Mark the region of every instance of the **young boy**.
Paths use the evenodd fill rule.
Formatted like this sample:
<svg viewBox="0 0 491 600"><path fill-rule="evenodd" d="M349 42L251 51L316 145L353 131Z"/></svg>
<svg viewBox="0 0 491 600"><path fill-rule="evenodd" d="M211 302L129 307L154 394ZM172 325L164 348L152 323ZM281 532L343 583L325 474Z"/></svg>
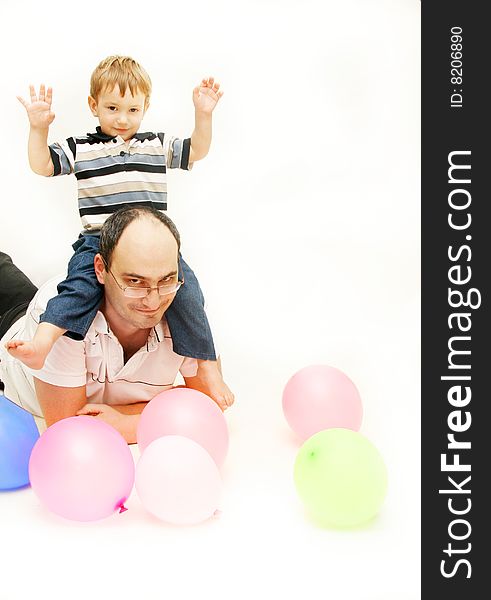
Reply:
<svg viewBox="0 0 491 600"><path fill-rule="evenodd" d="M73 246L75 252L68 266L68 277L58 285L58 295L49 301L32 341L12 340L6 345L9 352L32 369L40 369L56 340L64 334L75 339L83 339L97 312L103 293L94 273L93 260L99 248L99 231L106 218L124 205L150 205L163 212L167 209L166 168L188 169L207 154L211 143L212 112L223 93L212 77L203 80L192 92L195 111L195 128L190 139L180 139L165 133L137 133L148 106L151 93L151 80L145 70L131 57L111 56L102 61L91 75L89 108L100 124L95 133L69 138L63 143L47 144L49 127L55 116L51 110L52 89L41 84L38 96L30 85L30 102L18 97L27 111L30 127L28 147L29 163L35 173L46 176L74 173L77 179L79 211L84 229ZM180 279L183 283L166 313L175 353L198 359L198 376L207 392L223 410L233 402L233 395L223 380L219 361L215 354L212 336L203 306L204 300L194 273L180 256ZM130 278L121 289L126 296L142 298L148 291L137 278ZM157 291L161 295L175 292L176 285L162 280Z"/></svg>

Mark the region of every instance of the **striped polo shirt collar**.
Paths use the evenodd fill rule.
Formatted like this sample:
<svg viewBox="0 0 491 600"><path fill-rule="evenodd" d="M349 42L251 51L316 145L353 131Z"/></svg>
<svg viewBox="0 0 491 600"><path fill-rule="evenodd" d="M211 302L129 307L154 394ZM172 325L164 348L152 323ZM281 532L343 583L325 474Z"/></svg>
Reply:
<svg viewBox="0 0 491 600"><path fill-rule="evenodd" d="M114 140L116 140L118 136L111 136L102 132L101 127L97 125L95 133L87 133L88 137L93 140L105 143ZM137 133L133 135L131 139L136 139L140 141L151 140L157 137L154 133L150 132L144 133Z"/></svg>
<svg viewBox="0 0 491 600"><path fill-rule="evenodd" d="M96 132L94 133L87 133L87 136L92 139L98 141L103 142L107 142L117 138L115 137L117 136L111 136L107 134L103 133L100 126L96 126Z"/></svg>
<svg viewBox="0 0 491 600"><path fill-rule="evenodd" d="M134 134L133 138L139 140L139 141L152 140L156 138L157 137L155 133L151 132L146 132L144 133L138 133Z"/></svg>

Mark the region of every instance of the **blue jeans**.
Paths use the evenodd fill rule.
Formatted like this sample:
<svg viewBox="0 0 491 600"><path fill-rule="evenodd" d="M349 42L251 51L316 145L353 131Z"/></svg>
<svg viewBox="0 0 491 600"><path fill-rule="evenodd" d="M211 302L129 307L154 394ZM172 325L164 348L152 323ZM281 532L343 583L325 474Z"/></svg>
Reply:
<svg viewBox="0 0 491 600"><path fill-rule="evenodd" d="M103 287L97 280L94 269L94 257L99 251L99 235L81 235L73 246L75 252L69 262L67 278L58 285L58 295L49 301L40 321L50 323L66 330L65 335L73 339L80 340L84 338L97 312L103 296ZM195 274L179 254L180 278L184 277L185 282L178 291L174 299L165 314L172 338L174 352L180 355L205 360L216 360L213 338L204 307L204 298Z"/></svg>

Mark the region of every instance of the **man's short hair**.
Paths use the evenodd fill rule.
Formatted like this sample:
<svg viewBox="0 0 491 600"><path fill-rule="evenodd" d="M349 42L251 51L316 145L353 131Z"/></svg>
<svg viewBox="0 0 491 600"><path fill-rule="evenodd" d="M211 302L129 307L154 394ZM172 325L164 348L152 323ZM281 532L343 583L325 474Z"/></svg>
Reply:
<svg viewBox="0 0 491 600"><path fill-rule="evenodd" d="M117 83L122 97L124 96L128 87L133 96L140 92L145 95L146 103L149 100L152 87L151 80L148 74L139 63L129 56L112 55L101 61L91 75L90 86L90 95L97 101L100 94L105 91L112 91Z"/></svg>
<svg viewBox="0 0 491 600"><path fill-rule="evenodd" d="M153 218L159 221L169 229L177 243L178 251L180 248L180 235L174 223L167 215L152 207L148 206L132 206L121 208L107 218L102 227L100 233L100 248L99 252L105 263L106 267L110 268L113 252L123 232L129 224L135 220L145 217Z"/></svg>

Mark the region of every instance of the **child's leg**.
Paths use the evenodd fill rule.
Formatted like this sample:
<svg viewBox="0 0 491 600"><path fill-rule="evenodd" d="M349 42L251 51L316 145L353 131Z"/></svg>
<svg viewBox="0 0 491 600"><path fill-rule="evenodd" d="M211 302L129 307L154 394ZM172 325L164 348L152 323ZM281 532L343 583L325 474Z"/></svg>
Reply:
<svg viewBox="0 0 491 600"><path fill-rule="evenodd" d="M184 284L178 291L174 300L166 312L166 316L172 337L174 351L180 355L198 359L198 372L193 381L193 386L213 398L223 410L232 404L234 400L233 394L223 380L220 361L216 355L211 331L204 308L204 298L198 282L194 273L184 260L180 256L180 275L184 280Z"/></svg>
<svg viewBox="0 0 491 600"><path fill-rule="evenodd" d="M185 356L199 359L216 361L216 357L212 334L204 308L204 298L198 281L194 273L181 256L179 257L180 279L184 279L184 284L177 293L172 303L166 312L166 316L172 336L173 348L175 353Z"/></svg>
<svg viewBox="0 0 491 600"><path fill-rule="evenodd" d="M187 386L200 391L206 394L214 400L223 412L234 403L234 395L223 379L220 356L216 361L208 361L198 360L198 370L196 376L191 378L187 377L186 382Z"/></svg>
<svg viewBox="0 0 491 600"><path fill-rule="evenodd" d="M65 334L74 339L80 340L84 338L97 312L102 296L102 288L96 278L93 265L93 259L99 248L99 236L86 236L79 239L74 245L75 253L68 264L68 277L58 285L58 294L48 302L46 310L41 316L40 323L32 341L13 340L8 343L7 347L10 353L32 369L40 369L44 364L45 360L53 345L61 335Z"/></svg>
<svg viewBox="0 0 491 600"><path fill-rule="evenodd" d="M45 360L53 345L60 336L64 334L66 330L57 327L49 323L39 323L35 333L34 337L31 341L17 340L16 339L8 341L5 345L10 354L32 369L40 369L43 367Z"/></svg>

